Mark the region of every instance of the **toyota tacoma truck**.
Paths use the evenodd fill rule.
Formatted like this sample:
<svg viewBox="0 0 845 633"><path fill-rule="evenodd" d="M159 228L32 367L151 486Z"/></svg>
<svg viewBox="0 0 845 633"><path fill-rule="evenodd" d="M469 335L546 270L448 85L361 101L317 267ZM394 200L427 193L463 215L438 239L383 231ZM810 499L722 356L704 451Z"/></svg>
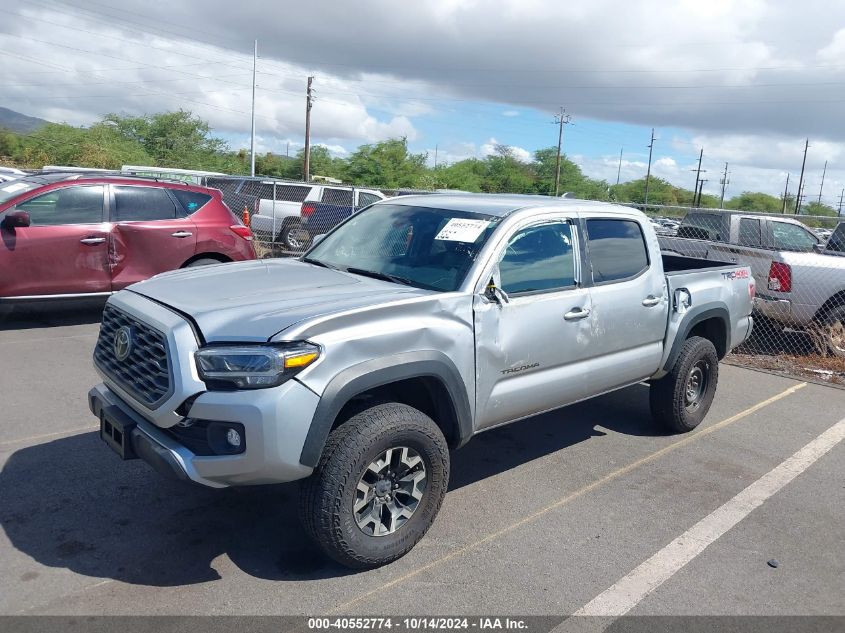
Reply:
<svg viewBox="0 0 845 633"><path fill-rule="evenodd" d="M648 380L652 413L671 432L689 432L702 422L716 393L719 360L751 333L754 284L748 267L661 254L654 228L642 212L609 204L531 196L427 195L381 201L345 220L298 259L275 259L214 266L162 274L111 296L105 309L93 362L103 381L89 392L90 409L100 420L100 438L123 459L140 458L162 473L212 487L270 484L302 479L300 508L304 527L330 557L352 568L383 565L404 555L423 537L441 506L449 480L450 453L480 432Z"/></svg>

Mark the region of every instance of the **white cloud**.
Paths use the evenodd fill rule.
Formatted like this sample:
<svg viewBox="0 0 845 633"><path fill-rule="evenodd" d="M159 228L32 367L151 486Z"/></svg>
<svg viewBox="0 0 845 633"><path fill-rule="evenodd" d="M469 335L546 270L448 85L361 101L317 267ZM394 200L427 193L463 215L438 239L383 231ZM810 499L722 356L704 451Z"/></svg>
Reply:
<svg viewBox="0 0 845 633"><path fill-rule="evenodd" d="M526 162L531 161L533 156L531 152L521 147L509 145L505 145L513 154L514 157L521 161ZM494 138L491 137L488 142L480 146L479 156L483 157L491 155L496 153L496 147L501 144Z"/></svg>
<svg viewBox="0 0 845 633"><path fill-rule="evenodd" d="M516 117L520 116L520 112L516 110L506 110L501 113L501 115L507 117Z"/></svg>

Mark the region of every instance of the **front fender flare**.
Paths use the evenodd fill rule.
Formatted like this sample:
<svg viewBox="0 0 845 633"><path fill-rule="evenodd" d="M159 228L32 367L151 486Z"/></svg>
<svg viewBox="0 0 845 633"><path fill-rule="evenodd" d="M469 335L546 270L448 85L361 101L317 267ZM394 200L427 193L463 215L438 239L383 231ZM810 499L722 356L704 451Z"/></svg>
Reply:
<svg viewBox="0 0 845 633"><path fill-rule="evenodd" d="M341 371L328 384L324 390L314 415L300 455L300 463L313 468L317 466L327 439L334 422L344 405L355 396L368 390L411 378L428 377L439 380L447 390L457 423L458 445L464 444L472 435L472 412L466 387L457 368L448 356L436 350L411 352L363 362Z"/></svg>

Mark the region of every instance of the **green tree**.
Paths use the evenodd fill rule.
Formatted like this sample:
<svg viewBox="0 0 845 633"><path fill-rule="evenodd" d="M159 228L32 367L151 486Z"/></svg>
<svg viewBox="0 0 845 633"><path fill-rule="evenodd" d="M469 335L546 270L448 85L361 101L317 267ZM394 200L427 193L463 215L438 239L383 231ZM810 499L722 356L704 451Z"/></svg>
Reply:
<svg viewBox="0 0 845 633"><path fill-rule="evenodd" d="M836 217L838 214L837 210L829 206L814 200L802 207L802 212L811 215Z"/></svg>
<svg viewBox="0 0 845 633"><path fill-rule="evenodd" d="M221 166L231 163L234 157L228 154L228 145L221 139L211 136L209 124L185 109L173 112L169 112L133 117L110 114L104 117L103 123L114 127L123 138L138 142L158 166L199 169L219 170Z"/></svg>
<svg viewBox="0 0 845 633"><path fill-rule="evenodd" d="M726 202L725 207L729 209L746 211L767 212L781 212L783 208L783 203L782 199L765 193L745 191Z"/></svg>
<svg viewBox="0 0 845 633"><path fill-rule="evenodd" d="M355 184L386 188L415 187L422 176L426 173L425 163L427 154L413 154L408 151L407 138L392 139L373 144L362 145L349 157L347 168L348 179Z"/></svg>

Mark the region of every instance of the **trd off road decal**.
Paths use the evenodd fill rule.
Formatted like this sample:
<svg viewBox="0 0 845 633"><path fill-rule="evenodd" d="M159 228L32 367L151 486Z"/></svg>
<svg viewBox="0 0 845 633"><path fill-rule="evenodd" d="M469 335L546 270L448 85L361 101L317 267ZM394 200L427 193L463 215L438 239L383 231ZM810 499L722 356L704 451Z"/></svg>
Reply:
<svg viewBox="0 0 845 633"><path fill-rule="evenodd" d="M721 273L723 278L731 280L741 279L745 279L749 278L749 272L743 268L738 270L730 271Z"/></svg>

